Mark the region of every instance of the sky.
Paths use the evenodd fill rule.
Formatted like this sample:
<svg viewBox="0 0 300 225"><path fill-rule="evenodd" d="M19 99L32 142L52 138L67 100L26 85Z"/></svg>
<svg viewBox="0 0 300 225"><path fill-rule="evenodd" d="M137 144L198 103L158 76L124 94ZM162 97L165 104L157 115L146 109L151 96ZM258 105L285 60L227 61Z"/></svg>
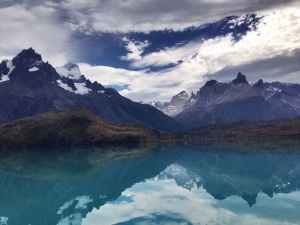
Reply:
<svg viewBox="0 0 300 225"><path fill-rule="evenodd" d="M265 81L275 81L300 83L300 0L138 0L0 0L0 59L11 59L23 49L34 48L47 61L55 67L61 66L70 61L78 64L82 73L89 79L98 82L107 87L114 87L124 96L136 101L170 100L172 96L184 90L197 92L210 78L224 83L233 80L239 71L245 74L249 82L255 82L261 78Z"/></svg>

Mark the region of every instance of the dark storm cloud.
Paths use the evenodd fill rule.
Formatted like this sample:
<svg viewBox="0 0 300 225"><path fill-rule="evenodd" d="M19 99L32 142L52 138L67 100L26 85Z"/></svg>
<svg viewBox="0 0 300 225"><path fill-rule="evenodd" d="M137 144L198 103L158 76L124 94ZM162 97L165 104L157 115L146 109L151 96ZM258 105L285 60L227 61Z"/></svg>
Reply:
<svg viewBox="0 0 300 225"><path fill-rule="evenodd" d="M75 0L69 0L64 3L65 10L70 10L71 15L75 15L80 19L71 21L82 28L87 28L85 24L90 28L96 31L111 32L128 32L132 31L149 32L153 30L162 30L166 29L177 30L181 30L191 26L197 26L209 22L216 21L230 15L237 15L255 12L266 9L274 8L298 1L292 0L274 0L265 0L255 1L241 0L237 3L236 1L228 0L216 2L210 1L188 0L132 0L92 1L86 4L80 4Z"/></svg>
<svg viewBox="0 0 300 225"><path fill-rule="evenodd" d="M17 4L24 4L28 6L32 6L36 5L43 4L46 2L53 2L58 3L63 1L61 0L45 0L47 1L43 0L3 0L0 2L0 6L14 5Z"/></svg>
<svg viewBox="0 0 300 225"><path fill-rule="evenodd" d="M149 32L153 30L162 30L166 29L177 30L181 30L191 26L197 26L209 22L216 21L230 15L237 15L255 12L266 9L278 7L299 1L297 0L253 0L255 1L242 0L238 1L228 0L213 2L215 1L183 0L129 0L92 0L88 1L78 0L50 0L46 1L42 0L1 0L0 7L4 7L13 6L17 4L21 4L25 7L33 7L41 5L57 9L56 15L64 22L69 23L73 30L79 29L82 32L128 32L132 31Z"/></svg>
<svg viewBox="0 0 300 225"><path fill-rule="evenodd" d="M215 79L221 82L227 82L233 80L237 75L239 71L246 75L249 82L255 82L260 79L262 79L265 81L273 81L296 82L300 82L300 66L299 62L300 58L300 48L287 55L276 56L272 58L259 60L242 65L234 66L229 66L213 74L206 75L207 80L211 79ZM293 76L289 77L287 75L292 73L298 73L297 77Z"/></svg>

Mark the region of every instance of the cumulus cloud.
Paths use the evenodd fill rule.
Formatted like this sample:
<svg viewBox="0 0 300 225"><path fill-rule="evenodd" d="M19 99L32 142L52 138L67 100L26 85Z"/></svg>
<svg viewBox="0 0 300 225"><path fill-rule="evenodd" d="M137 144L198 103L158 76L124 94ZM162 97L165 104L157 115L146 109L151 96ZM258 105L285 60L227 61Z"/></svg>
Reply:
<svg viewBox="0 0 300 225"><path fill-rule="evenodd" d="M123 40L126 44L126 48L129 52L126 56L122 56L121 59L124 60L130 61L133 60L138 60L142 59L142 56L141 56L144 51L144 49L150 45L150 44L147 40L142 42L135 41L133 40L129 40L128 38L124 37Z"/></svg>
<svg viewBox="0 0 300 225"><path fill-rule="evenodd" d="M172 71L163 71L152 73L150 73L145 70L134 71L123 69L104 66L95 66L84 63L80 63L79 66L82 73L89 79L100 83L105 86L126 86L126 88L120 91L120 94L135 101L142 101L146 102L154 99L159 100L169 100L171 96L175 93L180 92L182 88L187 86L185 82L194 88L199 87L200 83L194 80L186 81L186 79L189 79L188 76L176 76L177 77L172 76ZM177 72L183 71L183 69L178 68Z"/></svg>
<svg viewBox="0 0 300 225"><path fill-rule="evenodd" d="M199 49L198 44L194 42L186 44L182 47L180 47L176 46L162 49L160 51L151 53L146 55L142 57L136 57L131 64L132 67L137 68L142 68L152 66L157 67L161 67L166 66L171 64L175 65L183 61L186 61L191 59L194 55L198 53ZM128 60L127 56L122 58Z"/></svg>
<svg viewBox="0 0 300 225"><path fill-rule="evenodd" d="M16 4L6 7L0 8L0 29L1 33L0 52L1 56L13 57L23 49L32 47L40 53L41 53L46 61L50 61L54 65L62 64L73 55L69 44L70 40L70 34L65 27L61 25L59 20L55 17L56 9L52 6L48 4L35 6L29 8L22 4Z"/></svg>
<svg viewBox="0 0 300 225"><path fill-rule="evenodd" d="M164 85L169 86L173 81L168 77L162 74L154 73L148 73L144 70L136 71L132 71L124 69L110 67L104 66L94 66L84 63L80 63L79 66L82 73L89 79L100 83L105 86L126 86L127 88L120 91L121 94L135 101L147 101L158 97L161 99L168 99L170 95L170 90L168 90L164 93L161 91L164 89L159 87Z"/></svg>
<svg viewBox="0 0 300 225"><path fill-rule="evenodd" d="M224 36L206 40L199 40L190 42L185 45L166 48L159 51L150 53L141 57L132 57L131 64L134 68L143 70L139 71L132 71L108 68L107 71L96 77L96 70L102 71L103 67L93 67L95 74L92 78L102 83L111 85L120 82L129 86L121 92L123 95L137 101L141 100L145 101L156 100L168 100L175 94L183 90L192 91L197 91L209 78L215 78L221 81L231 81L239 70L247 75L250 82L256 82L260 77L267 81L300 82L300 67L298 62L300 58L300 41L299 37L300 29L300 16L298 7L291 6L287 6L275 12L267 11L262 12L261 16L264 16L256 27L256 29L252 29L238 41L235 41L231 34ZM149 66L165 66L170 64L176 64L176 66L154 72L149 72L142 69ZM90 72L86 69L86 75L90 76Z"/></svg>

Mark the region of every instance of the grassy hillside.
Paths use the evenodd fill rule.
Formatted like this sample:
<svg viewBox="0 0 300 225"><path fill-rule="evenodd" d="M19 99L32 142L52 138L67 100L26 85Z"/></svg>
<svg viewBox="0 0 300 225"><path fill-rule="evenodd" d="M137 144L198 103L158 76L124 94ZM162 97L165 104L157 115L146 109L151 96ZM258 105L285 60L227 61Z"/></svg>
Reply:
<svg viewBox="0 0 300 225"><path fill-rule="evenodd" d="M196 141L199 140L212 140L216 139L225 140L257 140L280 139L300 139L300 117L293 119L285 119L275 120L256 122L239 122L222 124L214 125L193 130L192 130L180 135L180 139Z"/></svg>
<svg viewBox="0 0 300 225"><path fill-rule="evenodd" d="M6 124L0 126L0 148L28 147L31 146L48 146L71 145L79 145L127 143L140 143L161 141L168 138L169 136L157 130L150 129L135 125L128 125L114 124L102 119L101 118L86 110L76 109L78 110L63 110L50 112L22 119Z"/></svg>

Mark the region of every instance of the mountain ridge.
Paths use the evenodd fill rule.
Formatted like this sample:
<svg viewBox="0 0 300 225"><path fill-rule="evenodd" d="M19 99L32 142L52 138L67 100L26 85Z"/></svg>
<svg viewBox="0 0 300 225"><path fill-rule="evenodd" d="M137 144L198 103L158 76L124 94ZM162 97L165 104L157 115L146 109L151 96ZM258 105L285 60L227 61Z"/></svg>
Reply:
<svg viewBox="0 0 300 225"><path fill-rule="evenodd" d="M247 80L246 76L239 72L236 78L228 82L219 82L213 79L207 81L195 94L191 91L191 95L182 102L181 105L172 103L173 99L178 97L182 92L173 96L171 101L164 103L157 101L152 105L159 109L166 114L172 117L182 124L188 129L192 129L220 123L224 123L240 121L260 121L287 118L293 118L300 115L300 84L295 83L269 82L265 82L261 79L254 83L250 84Z"/></svg>
<svg viewBox="0 0 300 225"><path fill-rule="evenodd" d="M2 61L0 65L0 103L2 106L0 110L0 123L6 123L18 119L46 112L57 110L80 108L87 109L101 117L115 123L124 124L137 124L151 128L169 132L177 132L183 129L181 125L173 119L165 115L154 107L134 102L122 96L115 90L111 88L106 88L96 82L92 82L84 77L83 75L79 76L80 71L76 69L76 77L72 77L74 65L68 68L65 66L66 70L70 69L67 74L63 74L64 71L57 71L47 62L43 62L41 55L37 53L31 48L21 52L11 60Z"/></svg>
<svg viewBox="0 0 300 225"><path fill-rule="evenodd" d="M13 148L35 147L56 146L92 145L111 144L133 144L146 143L170 140L171 136L158 130L150 129L136 125L114 124L109 122L86 110L80 109L75 109L71 110L61 110L48 112L33 116L20 119L6 124L0 125L0 149Z"/></svg>
<svg viewBox="0 0 300 225"><path fill-rule="evenodd" d="M237 77L233 81L226 83L221 83L215 80L208 81L196 94L192 101L189 99L183 107L183 110L172 117L189 129L197 128L215 124L242 121L260 121L284 118L293 118L300 115L300 84L288 84L276 82L270 83L264 83L261 79L256 83L252 85L248 83L246 76L239 72Z"/></svg>

